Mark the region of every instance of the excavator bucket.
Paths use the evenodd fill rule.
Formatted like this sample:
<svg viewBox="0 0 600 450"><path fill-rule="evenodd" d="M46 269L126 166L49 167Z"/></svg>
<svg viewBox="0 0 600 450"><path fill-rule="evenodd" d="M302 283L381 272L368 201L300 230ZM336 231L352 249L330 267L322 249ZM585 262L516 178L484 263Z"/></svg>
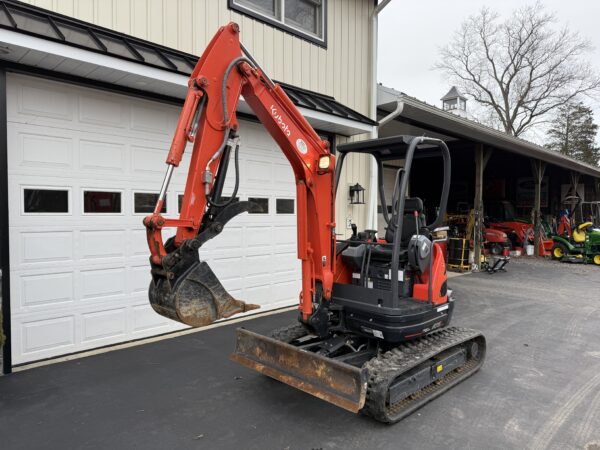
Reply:
<svg viewBox="0 0 600 450"><path fill-rule="evenodd" d="M367 386L367 376L364 370L314 353L308 352L289 344L239 327L237 331L235 352L229 357L234 361L245 366L354 413L363 408L365 402Z"/></svg>
<svg viewBox="0 0 600 450"><path fill-rule="evenodd" d="M149 289L149 299L154 310L161 315L194 327L207 326L220 319L229 317L235 314L244 312L259 308L259 305L247 304L242 301L234 299L224 288L207 263L203 261L197 261L193 265L174 281L164 278L151 281Z"/></svg>

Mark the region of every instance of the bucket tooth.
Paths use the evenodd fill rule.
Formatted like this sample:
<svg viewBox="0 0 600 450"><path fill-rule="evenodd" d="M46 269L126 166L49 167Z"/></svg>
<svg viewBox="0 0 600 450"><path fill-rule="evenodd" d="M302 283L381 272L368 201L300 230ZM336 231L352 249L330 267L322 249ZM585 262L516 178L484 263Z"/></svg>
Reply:
<svg viewBox="0 0 600 450"><path fill-rule="evenodd" d="M229 317L236 314L259 308L259 305L249 304L235 299L227 292L206 262L201 261L194 264L173 283L165 278L161 278L156 281L152 281L149 288L149 299L154 310L161 315L193 327L207 326L220 319Z"/></svg>

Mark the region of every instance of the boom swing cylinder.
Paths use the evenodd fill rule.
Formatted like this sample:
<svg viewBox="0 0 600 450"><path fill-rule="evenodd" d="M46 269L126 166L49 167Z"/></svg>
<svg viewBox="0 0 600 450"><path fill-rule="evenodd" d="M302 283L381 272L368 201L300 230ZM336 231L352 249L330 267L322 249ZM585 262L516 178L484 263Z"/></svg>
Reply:
<svg viewBox="0 0 600 450"><path fill-rule="evenodd" d="M300 295L300 309L303 320L309 321L315 305L331 297L335 259L334 255L335 237L333 182L335 158L330 152L328 142L321 139L298 111L279 85L272 82L240 43L238 24L230 23L218 31L199 60L189 79L188 91L166 162L167 170L153 214L144 219L149 247L152 278L149 290L150 304L159 314L192 326L206 326L219 319L260 307L233 298L225 289L206 262L200 260L199 251L203 244L220 233L227 222L239 214L260 209L258 205L247 201L233 202L239 185L239 142L236 109L241 95L280 147L293 168L296 182L298 211L298 256L302 261L302 291ZM180 217L176 219L165 218L160 213L174 169L179 166L188 141L193 148ZM234 157L236 180L234 191L229 200L223 200L223 188L232 152ZM177 227L176 235L163 243L162 228Z"/></svg>

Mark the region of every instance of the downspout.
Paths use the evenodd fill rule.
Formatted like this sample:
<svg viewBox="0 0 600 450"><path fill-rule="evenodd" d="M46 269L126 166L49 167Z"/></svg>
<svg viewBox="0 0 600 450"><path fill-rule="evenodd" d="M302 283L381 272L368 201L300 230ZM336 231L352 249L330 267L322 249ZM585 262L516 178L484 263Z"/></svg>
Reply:
<svg viewBox="0 0 600 450"><path fill-rule="evenodd" d="M379 126L378 128L383 126L401 114L403 110L404 104L402 101L398 100L396 102L396 106L394 110L379 121Z"/></svg>
<svg viewBox="0 0 600 450"><path fill-rule="evenodd" d="M370 115L373 120L377 121L377 74L378 24L378 16L381 12L392 0L384 0L378 3L379 0L375 0L375 6L371 18L371 106ZM369 229L377 229L377 194L378 190L377 179L377 164L371 160L370 175L370 196L367 221ZM378 137L378 131L377 127L373 127L370 138L374 139Z"/></svg>

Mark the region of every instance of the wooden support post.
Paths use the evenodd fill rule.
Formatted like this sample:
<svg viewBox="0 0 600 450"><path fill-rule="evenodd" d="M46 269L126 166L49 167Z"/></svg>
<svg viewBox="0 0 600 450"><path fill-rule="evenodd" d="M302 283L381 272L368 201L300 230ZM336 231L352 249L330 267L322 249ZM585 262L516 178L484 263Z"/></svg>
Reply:
<svg viewBox="0 0 600 450"><path fill-rule="evenodd" d="M571 189L571 193L567 193L567 195L571 195L576 196L578 195L577 191L577 187L579 183L581 175L582 174L572 171L570 173Z"/></svg>
<svg viewBox="0 0 600 450"><path fill-rule="evenodd" d="M576 197L580 196L578 194L577 188L581 178L581 174L573 171L570 172L571 188L570 187L571 192L566 194L568 195L566 196L571 195ZM574 213L576 222L582 221L582 217L577 217L578 213L578 212L577 208ZM581 200L585 200L583 197Z"/></svg>
<svg viewBox="0 0 600 450"><path fill-rule="evenodd" d="M474 260L473 269L478 270L480 266L483 243L483 219L484 215L483 204L483 195L484 173L485 168L490 158L492 153L491 149L484 150L482 143L476 145L475 152L475 195L474 202L475 218L473 234L474 250Z"/></svg>
<svg viewBox="0 0 600 450"><path fill-rule="evenodd" d="M534 255L539 255L539 253L541 242L542 227L541 218L541 187L546 165L545 163L539 160L531 160L531 164L535 185L535 194L533 212L534 234Z"/></svg>

